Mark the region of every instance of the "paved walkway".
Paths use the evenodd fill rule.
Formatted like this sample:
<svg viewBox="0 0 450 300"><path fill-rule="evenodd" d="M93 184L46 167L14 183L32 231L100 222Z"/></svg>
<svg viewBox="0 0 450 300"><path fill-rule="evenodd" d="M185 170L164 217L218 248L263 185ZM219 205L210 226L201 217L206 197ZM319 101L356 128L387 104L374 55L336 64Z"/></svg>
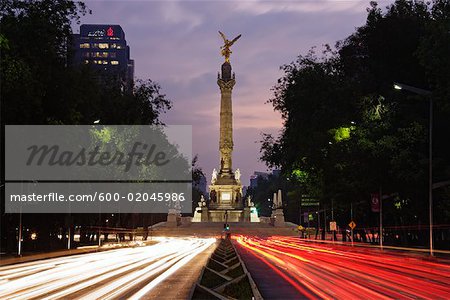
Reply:
<svg viewBox="0 0 450 300"><path fill-rule="evenodd" d="M267 264L260 259L252 252L244 248L238 244L235 244L236 248L257 286L261 294L264 299L302 299L302 297L296 289L278 273Z"/></svg>
<svg viewBox="0 0 450 300"><path fill-rule="evenodd" d="M150 292L142 297L142 299L189 299L191 291L199 278L202 270L211 255L217 247L217 242L207 249L193 258L190 262L181 268L174 274L170 276L158 285Z"/></svg>

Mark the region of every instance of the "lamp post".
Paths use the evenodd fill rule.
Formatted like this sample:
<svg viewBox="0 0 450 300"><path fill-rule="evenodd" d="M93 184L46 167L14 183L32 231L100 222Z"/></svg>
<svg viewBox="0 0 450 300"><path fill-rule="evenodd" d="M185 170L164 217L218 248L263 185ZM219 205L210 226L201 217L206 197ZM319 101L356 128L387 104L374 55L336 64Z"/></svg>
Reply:
<svg viewBox="0 0 450 300"><path fill-rule="evenodd" d="M429 101L429 183L429 188L428 192L429 196L429 221L430 251L430 255L432 256L434 255L433 250L433 198L432 191L433 187L432 176L432 145L433 117L433 101L431 96L432 92L427 90L422 89L399 83L394 83L394 89L399 90L406 90L411 92L422 96L426 96Z"/></svg>

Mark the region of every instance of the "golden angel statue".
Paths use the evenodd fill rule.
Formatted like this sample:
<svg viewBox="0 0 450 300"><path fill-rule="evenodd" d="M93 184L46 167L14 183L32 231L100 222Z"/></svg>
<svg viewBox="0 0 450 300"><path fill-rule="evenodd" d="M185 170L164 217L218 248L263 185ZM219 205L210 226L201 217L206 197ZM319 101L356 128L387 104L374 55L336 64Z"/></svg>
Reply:
<svg viewBox="0 0 450 300"><path fill-rule="evenodd" d="M230 48L241 36L241 34L240 34L232 40L231 41L227 39L225 35L221 32L219 30L219 33L223 39L224 41L224 45L220 47L221 51L221 55L225 57L225 62L228 62L229 64L229 58L232 52L230 49Z"/></svg>

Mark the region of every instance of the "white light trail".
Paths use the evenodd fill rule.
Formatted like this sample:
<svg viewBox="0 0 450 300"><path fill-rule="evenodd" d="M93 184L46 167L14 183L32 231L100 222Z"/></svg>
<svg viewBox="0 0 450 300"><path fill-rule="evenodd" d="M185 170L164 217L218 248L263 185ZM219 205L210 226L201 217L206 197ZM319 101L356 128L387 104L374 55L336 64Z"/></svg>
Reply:
<svg viewBox="0 0 450 300"><path fill-rule="evenodd" d="M76 298L107 299L120 296L131 291L134 299L141 297L150 290L214 243L216 239L184 238L158 238L159 243L154 245L132 248L119 249L101 252L76 255L8 266L0 267L0 299L28 299L36 297L47 299Z"/></svg>

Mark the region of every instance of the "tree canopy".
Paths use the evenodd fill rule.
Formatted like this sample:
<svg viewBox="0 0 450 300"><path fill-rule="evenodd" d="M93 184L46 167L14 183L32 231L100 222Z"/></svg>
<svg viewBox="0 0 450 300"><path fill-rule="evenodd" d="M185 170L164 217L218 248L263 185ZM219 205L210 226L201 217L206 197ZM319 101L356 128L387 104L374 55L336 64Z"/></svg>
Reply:
<svg viewBox="0 0 450 300"><path fill-rule="evenodd" d="M320 198L323 205L334 201L335 205L342 208L344 222L348 222L349 203L360 203L358 212L362 225L371 226L377 224L375 217L370 215L370 194L378 192L381 187L386 194L397 195L385 203L391 225L427 223L428 152L429 102L427 97L393 89L394 81L432 91L434 105L433 158L433 182L450 180L450 153L448 133L450 128L450 70L449 66L450 40L450 5L448 1L435 0L430 3L419 1L398 0L383 11L375 1L370 3L366 23L347 38L336 43L335 47L326 46L320 54L315 48L305 55L300 55L295 62L282 66L284 73L273 89L275 95L268 101L282 115L283 127L279 136L263 135L261 147L261 159L270 167L281 167L284 175L302 187L303 192ZM435 192L437 207L446 208L440 211L439 222L448 221L449 190L445 188Z"/></svg>
<svg viewBox="0 0 450 300"><path fill-rule="evenodd" d="M68 0L2 0L0 6L0 62L1 134L2 144L0 156L4 166L4 125L34 124L45 125L64 125L92 124L99 119L102 125L136 125L161 124L160 115L171 108L171 102L161 91L161 87L150 79L136 79L132 93L124 92L118 84L103 84L95 79L95 73L87 66L74 66L70 64L72 54L72 26L80 23L80 17L90 12L84 3ZM48 237L56 236L55 232L65 230L75 222L84 226L105 226L108 221L99 214L76 215L71 217L59 214L48 215L44 214L36 215L31 214L23 217L23 222L30 228L38 228L42 247L50 249L56 246L61 247L63 242ZM151 219L148 215L121 214L113 219L109 216L111 226L133 228L138 224L145 227L162 218ZM2 248L5 243L10 252L15 246L18 215L2 215ZM4 170L1 170L1 179L0 186L3 196L4 188Z"/></svg>
<svg viewBox="0 0 450 300"><path fill-rule="evenodd" d="M95 74L86 66L72 66L69 62L72 56L72 24L79 24L80 17L88 13L87 7L81 2L66 0L53 1L49 0L31 1L5 0L0 7L0 26L1 74L2 124L91 124L99 118L103 124L160 124L160 114L171 108L171 103L161 91L158 84L149 79L137 80L132 93L124 93L117 84L105 85L93 79Z"/></svg>

